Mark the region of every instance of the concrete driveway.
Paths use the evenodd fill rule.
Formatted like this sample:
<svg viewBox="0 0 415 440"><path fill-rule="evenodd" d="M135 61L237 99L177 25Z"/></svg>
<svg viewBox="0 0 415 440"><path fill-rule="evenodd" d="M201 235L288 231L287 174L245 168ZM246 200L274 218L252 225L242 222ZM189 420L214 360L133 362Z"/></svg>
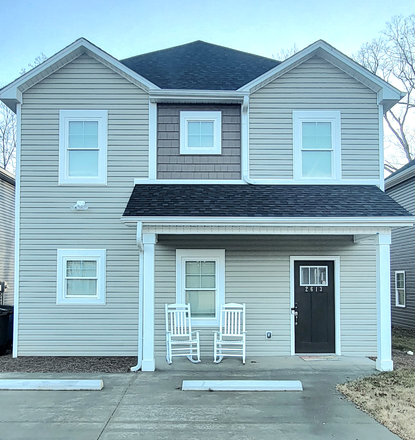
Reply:
<svg viewBox="0 0 415 440"><path fill-rule="evenodd" d="M368 359L342 358L320 361L305 361L297 357L248 359L244 367L238 359L226 359L219 365L204 361L200 364L192 364L184 359L175 359L173 365L169 366L161 359L157 360L158 371L151 373L101 374L36 374L6 373L0 374L0 379L14 378L49 379L53 378L72 379L88 378L103 379L106 387L101 391L0 391L0 440L45 440L74 439L78 440L171 439L268 439L289 440L293 439L390 440L399 438L358 409L335 391L335 384L376 372L374 363ZM216 380L220 379L300 380L304 388L303 392L227 392L181 391L182 380Z"/></svg>

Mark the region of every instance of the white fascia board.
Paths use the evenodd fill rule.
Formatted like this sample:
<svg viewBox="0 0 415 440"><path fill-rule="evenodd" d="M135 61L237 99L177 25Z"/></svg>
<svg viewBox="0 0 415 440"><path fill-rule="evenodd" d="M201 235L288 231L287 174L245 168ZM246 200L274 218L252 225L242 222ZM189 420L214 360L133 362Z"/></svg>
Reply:
<svg viewBox="0 0 415 440"><path fill-rule="evenodd" d="M385 180L385 186L386 190L387 190L398 184L403 182L413 177L415 177L415 164L410 167L394 176L388 177Z"/></svg>
<svg viewBox="0 0 415 440"><path fill-rule="evenodd" d="M234 185L234 184L277 185L353 185L371 185L380 187L382 183L382 179L377 179L341 180L313 180L312 182L303 180L264 179L249 179L245 177L243 180L200 180L194 179L190 180L180 179L142 179L138 178L134 179L134 185L147 184L212 184L230 184Z"/></svg>
<svg viewBox="0 0 415 440"><path fill-rule="evenodd" d="M222 185L227 184L242 184L246 185L247 183L242 180L213 180L179 179L134 179L134 185L140 185L171 184L211 184L209 185L218 184Z"/></svg>
<svg viewBox="0 0 415 440"><path fill-rule="evenodd" d="M402 93L397 89L379 77L375 75L324 41L318 40L272 69L239 89L237 91L248 91L259 88L266 84L275 77L279 76L315 55L321 56L344 71L376 92L382 88L383 92L380 97L379 104L385 104L384 100L388 101L390 105L392 101L398 102L402 97Z"/></svg>
<svg viewBox="0 0 415 440"><path fill-rule="evenodd" d="M39 79L32 84L34 84L40 81L54 71L53 66L61 60L72 55L75 58L85 51L90 53L110 64L119 70L144 86L144 88L150 90L159 89L159 87L149 81L136 73L124 65L118 60L91 43L83 37L71 44L26 73L11 83L0 90L0 100L8 100L13 99L21 103L21 93L19 97L19 88L27 82L34 79L39 75ZM40 75L48 69L50 69L50 73L44 76Z"/></svg>
<svg viewBox="0 0 415 440"><path fill-rule="evenodd" d="M273 218L265 217L261 218L243 217L186 217L136 216L122 216L121 221L125 223L131 223L142 222L143 224L176 226L177 225L225 226L275 226L292 227L296 226L317 227L397 227L413 226L415 222L415 217L411 216L399 217L363 217L347 218L343 217L323 218L299 218L295 217L285 218Z"/></svg>
<svg viewBox="0 0 415 440"><path fill-rule="evenodd" d="M229 90L194 90L178 89L162 90L150 90L150 102L157 103L182 102L205 102L207 103L212 102L216 103L220 102L231 103L243 103L244 97L248 96L249 92L240 92Z"/></svg>

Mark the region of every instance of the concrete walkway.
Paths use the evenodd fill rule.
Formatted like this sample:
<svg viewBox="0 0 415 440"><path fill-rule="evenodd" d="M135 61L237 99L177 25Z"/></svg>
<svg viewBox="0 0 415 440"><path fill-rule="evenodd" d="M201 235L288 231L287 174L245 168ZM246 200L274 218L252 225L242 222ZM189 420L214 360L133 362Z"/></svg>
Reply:
<svg viewBox="0 0 415 440"><path fill-rule="evenodd" d="M184 359L176 359L170 367L161 359L156 360L158 369L155 373L98 374L39 374L1 373L0 379L103 379L105 385L103 391L0 391L0 440L47 440L74 439L78 440L179 439L234 439L323 440L327 439L352 440L395 440L399 438L358 409L335 391L335 384L375 373L375 363L367 359L345 358L323 361L305 361L297 357L248 359L244 367L238 359L226 359L219 365L208 362L193 364ZM300 380L305 390L301 392L227 392L181 391L182 380L216 380L220 379L241 380Z"/></svg>

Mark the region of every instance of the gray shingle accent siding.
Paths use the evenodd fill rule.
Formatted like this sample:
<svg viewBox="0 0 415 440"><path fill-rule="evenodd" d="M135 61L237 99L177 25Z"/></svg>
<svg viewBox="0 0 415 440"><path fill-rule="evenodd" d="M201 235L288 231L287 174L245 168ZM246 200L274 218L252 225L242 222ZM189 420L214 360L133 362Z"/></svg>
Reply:
<svg viewBox="0 0 415 440"><path fill-rule="evenodd" d="M192 105L158 104L157 129L157 179L186 179L239 180L241 176L241 110L239 105ZM180 155L180 111L222 111L222 155Z"/></svg>

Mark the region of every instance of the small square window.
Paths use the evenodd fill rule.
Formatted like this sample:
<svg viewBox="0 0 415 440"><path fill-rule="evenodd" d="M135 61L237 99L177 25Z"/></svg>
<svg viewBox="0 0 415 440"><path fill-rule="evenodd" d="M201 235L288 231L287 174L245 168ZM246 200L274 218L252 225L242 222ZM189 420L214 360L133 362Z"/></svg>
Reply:
<svg viewBox="0 0 415 440"><path fill-rule="evenodd" d="M105 272L106 250L76 250L60 249L58 253L57 286L57 304L105 304Z"/></svg>
<svg viewBox="0 0 415 440"><path fill-rule="evenodd" d="M59 166L59 184L65 184L73 183L76 184L106 184L107 126L107 111L101 110L61 110L60 114L59 143L60 141Z"/></svg>
<svg viewBox="0 0 415 440"><path fill-rule="evenodd" d="M177 287L176 302L181 303L190 304L192 319L192 323L199 325L217 325L219 322L219 314L220 304L224 303L225 294L224 290L225 270L225 250L178 250L176 252L176 281Z"/></svg>
<svg viewBox="0 0 415 440"><path fill-rule="evenodd" d="M195 111L182 111L180 114L180 154L221 154L221 112Z"/></svg>
<svg viewBox="0 0 415 440"><path fill-rule="evenodd" d="M406 307L406 296L405 275L405 271L396 271L395 274L395 288L396 306L401 307Z"/></svg>

